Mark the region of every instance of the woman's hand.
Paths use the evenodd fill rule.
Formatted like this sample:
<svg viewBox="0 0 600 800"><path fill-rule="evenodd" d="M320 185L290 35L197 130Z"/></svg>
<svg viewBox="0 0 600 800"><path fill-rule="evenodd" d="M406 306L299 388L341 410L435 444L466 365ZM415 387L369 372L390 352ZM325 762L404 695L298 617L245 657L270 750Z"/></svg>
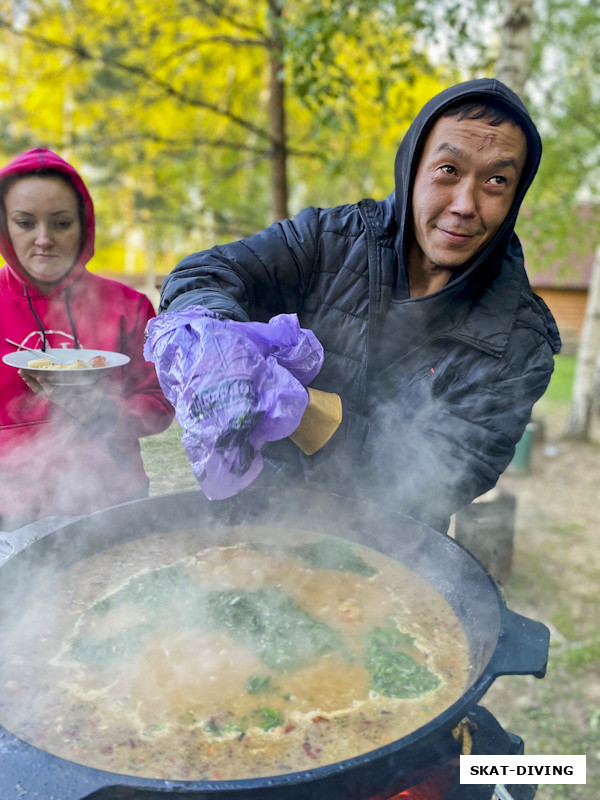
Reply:
<svg viewBox="0 0 600 800"><path fill-rule="evenodd" d="M67 385L55 384L41 378L35 378L25 370L19 370L19 375L33 392L47 398L77 420L84 423L93 420L98 414L103 401L106 396L106 386L108 375L104 376L92 384L80 385Z"/></svg>

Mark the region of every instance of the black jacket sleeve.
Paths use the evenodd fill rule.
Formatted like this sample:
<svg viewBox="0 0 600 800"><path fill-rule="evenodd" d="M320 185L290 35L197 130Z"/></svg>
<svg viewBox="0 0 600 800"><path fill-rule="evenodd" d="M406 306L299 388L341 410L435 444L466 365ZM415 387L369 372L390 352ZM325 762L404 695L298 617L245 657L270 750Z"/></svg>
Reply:
<svg viewBox="0 0 600 800"><path fill-rule="evenodd" d="M275 223L260 233L240 241L216 247L185 257L163 283L159 313L179 310L196 305L202 305L225 317L241 321L255 320L266 321L276 314L297 312L308 287L317 256L318 211L312 207L301 212L293 219Z"/></svg>

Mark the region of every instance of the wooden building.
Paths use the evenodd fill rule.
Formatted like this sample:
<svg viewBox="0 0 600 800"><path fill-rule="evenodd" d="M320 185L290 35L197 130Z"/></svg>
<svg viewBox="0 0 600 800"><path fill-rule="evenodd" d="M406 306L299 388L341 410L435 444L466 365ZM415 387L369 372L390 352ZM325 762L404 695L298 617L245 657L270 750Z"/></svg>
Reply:
<svg viewBox="0 0 600 800"><path fill-rule="evenodd" d="M573 261L568 270L558 263L545 272L529 272L529 278L533 291L545 301L555 317L563 343L563 353L572 354L576 352L585 318L587 300L594 259L593 249L590 253L579 259Z"/></svg>
<svg viewBox="0 0 600 800"><path fill-rule="evenodd" d="M548 243L543 266L536 264L536 255L539 250L539 244L530 243L520 234L525 255L527 272L532 288L546 303L556 319L563 343L563 354L576 354L585 319L588 295L594 265L595 251L600 242L600 204L588 203L572 209L565 209L562 226L570 231L566 235L568 240L561 249L562 255L553 261L547 257L555 245L551 237Z"/></svg>

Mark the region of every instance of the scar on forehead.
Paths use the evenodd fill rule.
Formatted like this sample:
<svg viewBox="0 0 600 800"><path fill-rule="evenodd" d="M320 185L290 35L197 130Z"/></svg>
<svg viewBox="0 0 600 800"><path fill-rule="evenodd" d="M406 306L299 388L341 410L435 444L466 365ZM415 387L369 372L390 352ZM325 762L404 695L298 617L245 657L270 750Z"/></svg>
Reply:
<svg viewBox="0 0 600 800"><path fill-rule="evenodd" d="M490 132L485 135L481 143L476 149L477 151L481 151L482 150L488 145L492 143L494 138L494 134Z"/></svg>

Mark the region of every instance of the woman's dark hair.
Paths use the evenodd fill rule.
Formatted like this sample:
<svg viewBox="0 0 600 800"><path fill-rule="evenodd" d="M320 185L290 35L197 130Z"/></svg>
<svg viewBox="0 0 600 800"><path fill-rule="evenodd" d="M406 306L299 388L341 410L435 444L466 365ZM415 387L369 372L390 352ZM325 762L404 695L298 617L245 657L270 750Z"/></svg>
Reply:
<svg viewBox="0 0 600 800"><path fill-rule="evenodd" d="M71 188L75 192L77 199L79 216L81 231L81 243L80 247L83 247L86 234L86 220L83 199L81 195L75 188L68 175L58 170L42 168L22 173L16 173L9 175L0 181L0 230L7 235L7 220L5 204L4 202L6 194L11 187L21 179L30 177L51 178L57 178L61 180Z"/></svg>

